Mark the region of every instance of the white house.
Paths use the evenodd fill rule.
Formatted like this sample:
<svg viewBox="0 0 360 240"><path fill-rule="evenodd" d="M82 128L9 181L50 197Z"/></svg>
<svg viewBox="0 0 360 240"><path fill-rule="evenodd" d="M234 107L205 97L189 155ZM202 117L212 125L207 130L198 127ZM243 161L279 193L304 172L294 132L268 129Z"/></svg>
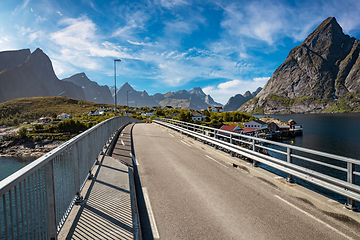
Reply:
<svg viewBox="0 0 360 240"><path fill-rule="evenodd" d="M223 107L216 107L212 106L214 107L208 107L208 111L213 112L223 112Z"/></svg>
<svg viewBox="0 0 360 240"><path fill-rule="evenodd" d="M68 119L72 118L72 116L65 113L63 113L59 115L56 117L59 119Z"/></svg>
<svg viewBox="0 0 360 240"><path fill-rule="evenodd" d="M146 117L150 117L155 115L154 112L145 112L147 113L142 113L141 116Z"/></svg>
<svg viewBox="0 0 360 240"><path fill-rule="evenodd" d="M260 120L254 120L247 123L244 123L244 128L262 129L266 129L268 128L268 124Z"/></svg>
<svg viewBox="0 0 360 240"><path fill-rule="evenodd" d="M207 116L203 116L201 112L197 111L192 111L191 113L192 119L193 121L197 120L202 122L205 121L206 117Z"/></svg>
<svg viewBox="0 0 360 240"><path fill-rule="evenodd" d="M104 116L105 114L105 110L99 110L99 114L100 116Z"/></svg>

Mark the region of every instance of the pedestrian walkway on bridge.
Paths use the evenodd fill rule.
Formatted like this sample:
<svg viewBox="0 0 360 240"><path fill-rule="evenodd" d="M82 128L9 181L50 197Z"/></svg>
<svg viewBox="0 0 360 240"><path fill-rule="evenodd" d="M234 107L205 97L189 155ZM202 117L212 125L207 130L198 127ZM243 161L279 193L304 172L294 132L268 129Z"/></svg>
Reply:
<svg viewBox="0 0 360 240"><path fill-rule="evenodd" d="M82 191L83 201L79 204L74 206L66 222L58 235L58 239L137 239L138 233L138 228L135 204L133 180L131 150L131 143L130 132L132 125L129 125L120 133L112 152L110 149L110 156L106 155L100 157L99 162L92 171L93 177L87 181Z"/></svg>

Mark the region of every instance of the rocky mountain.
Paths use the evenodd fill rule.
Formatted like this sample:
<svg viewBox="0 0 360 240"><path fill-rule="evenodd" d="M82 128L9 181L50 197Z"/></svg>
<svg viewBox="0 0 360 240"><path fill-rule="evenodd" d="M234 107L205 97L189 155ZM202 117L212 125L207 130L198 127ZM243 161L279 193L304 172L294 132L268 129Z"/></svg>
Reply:
<svg viewBox="0 0 360 240"><path fill-rule="evenodd" d="M230 98L227 103L223 106L225 112L226 111L235 111L239 108L246 102L255 97L262 89L263 88L259 87L252 94L250 91L246 91L244 95L238 94Z"/></svg>
<svg viewBox="0 0 360 240"><path fill-rule="evenodd" d="M11 69L25 62L28 57L29 57L31 53L29 49L21 49L23 50L7 51L0 52L0 72L1 72L6 69Z"/></svg>
<svg viewBox="0 0 360 240"><path fill-rule="evenodd" d="M292 49L288 55L284 63L280 65L257 96L240 107L238 111L257 113L263 113L267 114L276 113L308 113L331 112L341 112L360 111L360 41L343 33L342 29L334 17L329 17L318 26L304 41L301 45Z"/></svg>
<svg viewBox="0 0 360 240"><path fill-rule="evenodd" d="M64 96L84 100L85 96L82 88L70 82L62 81L57 78L53 69L52 64L49 58L42 50L38 48L33 53L29 54L30 50L10 51L0 53L0 67L5 70L0 72L0 102L3 102L17 98L43 96Z"/></svg>
<svg viewBox="0 0 360 240"><path fill-rule="evenodd" d="M71 82L81 87L84 92L85 96L85 100L88 101L97 103L101 103L114 104L114 101L111 93L108 86L101 86L96 83L96 82L92 81L87 77L85 73L79 73L67 78L61 80L64 81Z"/></svg>
<svg viewBox="0 0 360 240"><path fill-rule="evenodd" d="M204 109L210 106L222 106L222 104L215 102L210 95L206 95L199 86L189 91L184 90L180 90L175 92L169 92L163 95L163 100L159 101L160 106L165 106L180 107L184 109L192 109L199 110Z"/></svg>
<svg viewBox="0 0 360 240"><path fill-rule="evenodd" d="M139 91L134 90L131 86L131 85L126 82L125 84L118 89L117 90L116 94L117 102L118 105L127 105L133 107L143 107L147 106L148 107L159 106L159 104L151 97L150 97L146 91L141 92Z"/></svg>
<svg viewBox="0 0 360 240"><path fill-rule="evenodd" d="M128 83L126 83L117 90L117 104L122 105L126 105L126 101L128 97L128 105L134 107L136 102L136 107L142 107L146 106L150 107L155 106L171 106L175 108L180 107L184 109L194 109L198 110L207 108L209 106L223 106L212 99L210 95L206 95L199 87L192 89L191 91L181 90L174 92L170 92L163 94L159 93L152 95L150 95L145 91L142 92L134 90Z"/></svg>

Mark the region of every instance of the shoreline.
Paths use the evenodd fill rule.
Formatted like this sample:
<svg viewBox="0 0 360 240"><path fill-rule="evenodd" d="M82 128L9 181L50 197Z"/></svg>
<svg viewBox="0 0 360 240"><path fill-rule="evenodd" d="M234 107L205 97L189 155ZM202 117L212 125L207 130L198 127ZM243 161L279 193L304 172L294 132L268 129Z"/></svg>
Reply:
<svg viewBox="0 0 360 240"><path fill-rule="evenodd" d="M0 144L0 157L40 157L64 143L64 141L57 140L51 141L53 140L46 140L37 142L20 140L16 140L12 141L5 141L1 143Z"/></svg>

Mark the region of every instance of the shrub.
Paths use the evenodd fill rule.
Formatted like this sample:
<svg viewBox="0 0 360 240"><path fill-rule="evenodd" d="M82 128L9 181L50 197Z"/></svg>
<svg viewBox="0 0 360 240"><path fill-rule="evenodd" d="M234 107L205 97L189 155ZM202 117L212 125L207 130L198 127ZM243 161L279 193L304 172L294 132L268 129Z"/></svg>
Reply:
<svg viewBox="0 0 360 240"><path fill-rule="evenodd" d="M23 139L24 138L26 138L27 132L27 128L24 126L22 127L18 130L18 133L19 137Z"/></svg>
<svg viewBox="0 0 360 240"><path fill-rule="evenodd" d="M34 127L35 130L40 130L44 129L43 125L41 124L38 124L34 125Z"/></svg>

